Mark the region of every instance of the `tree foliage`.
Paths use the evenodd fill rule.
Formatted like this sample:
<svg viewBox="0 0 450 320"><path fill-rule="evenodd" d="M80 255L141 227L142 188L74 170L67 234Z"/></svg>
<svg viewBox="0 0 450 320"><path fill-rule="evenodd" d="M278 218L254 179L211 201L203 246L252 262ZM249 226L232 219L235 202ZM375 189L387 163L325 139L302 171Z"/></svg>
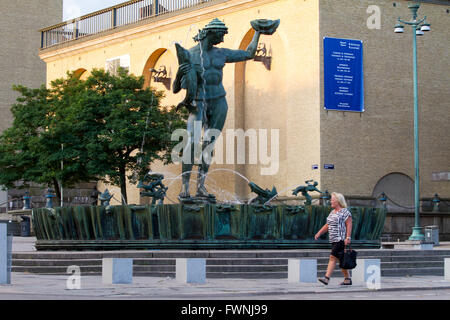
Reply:
<svg viewBox="0 0 450 320"><path fill-rule="evenodd" d="M12 187L15 181L33 182L55 186L56 191L58 182L67 187L81 181L101 180L121 187L123 197L126 202L126 172L134 183L149 170L149 165L158 159L170 164L170 153L175 143L171 139L171 135L174 130L185 126L186 115L172 107L160 107L163 94L150 88L144 88L144 78L131 75L124 69L119 69L117 76L95 68L86 80L82 80L70 73L64 78L54 80L49 88L30 89L22 86L13 87L21 95L11 109L14 119L13 125L0 136L0 185Z"/></svg>

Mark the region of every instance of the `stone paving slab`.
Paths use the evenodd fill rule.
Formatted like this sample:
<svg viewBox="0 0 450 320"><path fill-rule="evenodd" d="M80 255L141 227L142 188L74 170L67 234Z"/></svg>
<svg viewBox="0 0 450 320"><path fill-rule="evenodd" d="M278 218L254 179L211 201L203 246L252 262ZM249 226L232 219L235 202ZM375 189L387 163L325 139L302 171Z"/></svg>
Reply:
<svg viewBox="0 0 450 320"><path fill-rule="evenodd" d="M80 282L80 289L67 289L67 282L70 275L38 275L19 273L12 273L12 281L10 285L0 285L0 300L7 299L14 295L27 295L29 299L70 299L74 300L97 299L159 299L170 300L197 299L204 300L230 298L237 296L253 299L269 296L279 296L291 294L316 294L362 292L369 292L375 289L368 289L365 284L354 284L350 286L342 286L338 285L344 278L332 278L330 283L327 287L320 283L288 283L287 279L207 279L205 284L188 284L178 282L175 278L139 277L134 277L132 284L109 285L103 284L101 276L82 276ZM445 281L443 277L435 276L415 276L411 277L382 277L379 291L435 290L444 289L450 289L450 281Z"/></svg>

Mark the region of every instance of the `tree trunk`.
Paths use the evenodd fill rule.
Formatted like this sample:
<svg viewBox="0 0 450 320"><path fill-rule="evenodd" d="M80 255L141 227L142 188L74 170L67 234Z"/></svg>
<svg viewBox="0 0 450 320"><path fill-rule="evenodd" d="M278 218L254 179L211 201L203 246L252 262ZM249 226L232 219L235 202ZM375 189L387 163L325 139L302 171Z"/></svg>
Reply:
<svg viewBox="0 0 450 320"><path fill-rule="evenodd" d="M127 198L126 181L126 171L125 166L121 166L119 169L120 179L120 187L122 195L122 205L126 205L128 202Z"/></svg>
<svg viewBox="0 0 450 320"><path fill-rule="evenodd" d="M60 201L61 203L61 192L59 184L56 178L53 178L53 182L54 192L55 192L57 197Z"/></svg>

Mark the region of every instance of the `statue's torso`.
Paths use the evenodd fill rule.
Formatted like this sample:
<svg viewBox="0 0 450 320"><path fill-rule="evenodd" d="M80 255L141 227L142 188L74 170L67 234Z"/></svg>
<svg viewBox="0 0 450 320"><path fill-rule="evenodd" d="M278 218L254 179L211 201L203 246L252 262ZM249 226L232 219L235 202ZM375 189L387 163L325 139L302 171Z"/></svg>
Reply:
<svg viewBox="0 0 450 320"><path fill-rule="evenodd" d="M210 99L214 99L225 96L226 94L222 84L223 74L223 68L226 62L226 55L222 49L213 47L206 51L201 52L200 47L196 46L189 50L191 58L191 63L193 64L198 76L198 86L196 100Z"/></svg>

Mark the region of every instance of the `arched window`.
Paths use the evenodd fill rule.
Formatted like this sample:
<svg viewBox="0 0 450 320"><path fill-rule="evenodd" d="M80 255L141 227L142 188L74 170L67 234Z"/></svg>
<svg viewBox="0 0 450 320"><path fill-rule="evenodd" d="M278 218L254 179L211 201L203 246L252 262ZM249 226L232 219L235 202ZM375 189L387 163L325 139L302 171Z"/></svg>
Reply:
<svg viewBox="0 0 450 320"><path fill-rule="evenodd" d="M389 212L410 212L414 211L414 181L408 176L402 173L390 173L379 180L375 186L373 192L373 196L377 198L384 192L387 196L387 200L386 204Z"/></svg>
<svg viewBox="0 0 450 320"><path fill-rule="evenodd" d="M85 80L89 75L89 74L86 69L82 68L77 69L74 73L75 77L77 77L82 80Z"/></svg>

